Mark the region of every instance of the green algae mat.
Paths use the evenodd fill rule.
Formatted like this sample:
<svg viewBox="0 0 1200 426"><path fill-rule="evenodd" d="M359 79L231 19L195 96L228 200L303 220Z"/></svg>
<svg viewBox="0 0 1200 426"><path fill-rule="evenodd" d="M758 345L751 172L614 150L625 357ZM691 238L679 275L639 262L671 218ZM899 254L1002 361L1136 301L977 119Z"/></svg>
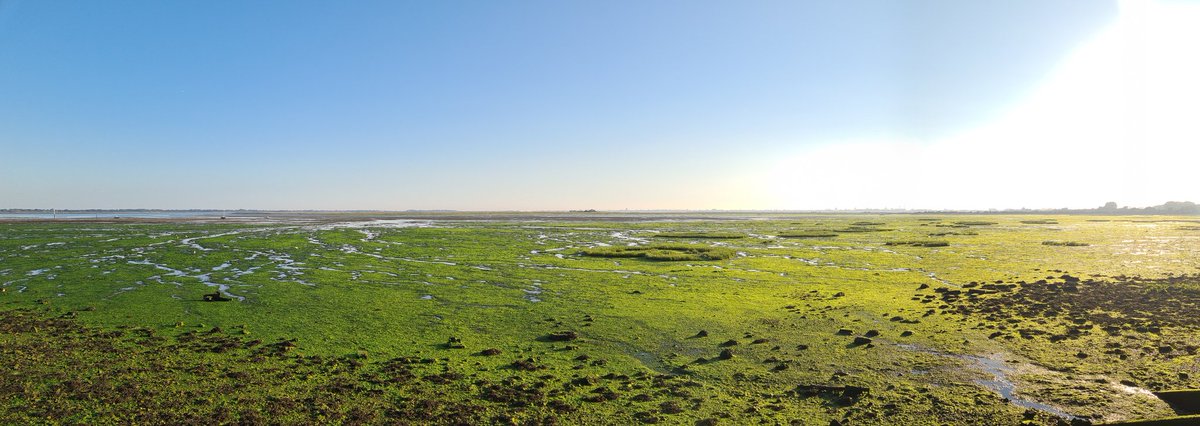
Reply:
<svg viewBox="0 0 1200 426"><path fill-rule="evenodd" d="M0 423L99 424L640 424L1062 424L1166 418L1177 414L1152 392L1196 388L1200 326L1200 236L1195 219L1165 217L893 215L769 215L751 220L705 218L606 221L533 219L369 221L311 224L7 222L0 226Z"/></svg>

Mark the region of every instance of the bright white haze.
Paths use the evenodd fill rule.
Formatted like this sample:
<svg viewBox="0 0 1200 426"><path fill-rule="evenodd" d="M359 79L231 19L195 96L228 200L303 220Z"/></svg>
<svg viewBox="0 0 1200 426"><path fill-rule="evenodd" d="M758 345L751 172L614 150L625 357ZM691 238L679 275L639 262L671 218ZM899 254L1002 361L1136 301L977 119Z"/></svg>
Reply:
<svg viewBox="0 0 1200 426"><path fill-rule="evenodd" d="M1094 207L1111 200L1130 206L1156 205L1166 201L1200 200L1196 163L1200 158L1200 10L1200 2L1122 2L1118 20L1063 61L1026 100L989 123L954 136L935 141L887 140L838 141L802 150L778 162L762 178L769 193L759 195L778 209L808 209L835 206L842 208L868 208L953 209Z"/></svg>

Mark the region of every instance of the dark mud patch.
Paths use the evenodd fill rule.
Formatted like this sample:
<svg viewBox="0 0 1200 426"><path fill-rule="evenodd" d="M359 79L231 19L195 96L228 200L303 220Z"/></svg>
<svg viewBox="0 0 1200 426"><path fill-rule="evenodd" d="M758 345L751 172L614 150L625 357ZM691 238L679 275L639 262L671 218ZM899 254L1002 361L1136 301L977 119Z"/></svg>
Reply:
<svg viewBox="0 0 1200 426"><path fill-rule="evenodd" d="M1047 241L1043 241L1041 245L1051 246L1074 247L1085 247L1091 245L1083 242L1073 241L1067 241L1049 240Z"/></svg>
<svg viewBox="0 0 1200 426"><path fill-rule="evenodd" d="M969 283L962 290L939 288L934 290L940 300L948 306L947 311L964 315L981 315L994 322L1017 318L1060 318L1077 325L1070 334L1074 337L1098 331L1119 332L1123 330L1157 333L1164 327L1200 327L1200 275L1185 275L1151 278L1120 276L1084 280L1064 273L1063 275L1033 282L1000 282L987 284ZM1090 329L1086 324L1095 324Z"/></svg>
<svg viewBox="0 0 1200 426"><path fill-rule="evenodd" d="M624 258L639 258L660 261L698 261L719 260L731 258L736 254L734 250L728 248L697 245L673 244L657 244L645 246L615 246L599 247L581 250L579 254L591 257Z"/></svg>
<svg viewBox="0 0 1200 426"><path fill-rule="evenodd" d="M906 240L904 241L894 241L886 242L885 245L890 246L900 246L923 247L946 247L950 245L949 242L940 240Z"/></svg>

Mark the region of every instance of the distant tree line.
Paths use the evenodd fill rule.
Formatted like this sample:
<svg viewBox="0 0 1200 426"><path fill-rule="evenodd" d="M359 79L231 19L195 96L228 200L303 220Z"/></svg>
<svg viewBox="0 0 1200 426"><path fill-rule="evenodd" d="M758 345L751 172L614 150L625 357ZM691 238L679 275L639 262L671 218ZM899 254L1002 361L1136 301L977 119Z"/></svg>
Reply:
<svg viewBox="0 0 1200 426"><path fill-rule="evenodd" d="M1096 213L1107 214L1131 214L1129 215L1144 214L1173 215L1195 215L1200 214L1200 206L1190 201L1170 201L1160 205L1142 208L1122 207L1118 207L1117 202L1109 202L1102 206L1092 210Z"/></svg>

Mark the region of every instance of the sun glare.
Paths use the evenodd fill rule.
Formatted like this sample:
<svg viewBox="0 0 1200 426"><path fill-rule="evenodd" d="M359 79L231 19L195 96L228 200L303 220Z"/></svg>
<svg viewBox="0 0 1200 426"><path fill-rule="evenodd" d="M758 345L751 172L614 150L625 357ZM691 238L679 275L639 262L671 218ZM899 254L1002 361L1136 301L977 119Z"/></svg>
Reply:
<svg viewBox="0 0 1200 426"><path fill-rule="evenodd" d="M1063 60L1025 101L985 125L943 140L913 142L882 139L856 143L843 141L799 152L778 163L765 177L771 192L764 203L787 209L817 208L821 206L930 209L943 208L978 209L1019 206L1034 208L1092 207L1113 199L1124 205L1151 205L1165 201L1200 198L1193 182L1192 163L1198 154L1200 103L1200 57L1192 44L1200 38L1200 3L1128 1L1121 3L1119 19Z"/></svg>

